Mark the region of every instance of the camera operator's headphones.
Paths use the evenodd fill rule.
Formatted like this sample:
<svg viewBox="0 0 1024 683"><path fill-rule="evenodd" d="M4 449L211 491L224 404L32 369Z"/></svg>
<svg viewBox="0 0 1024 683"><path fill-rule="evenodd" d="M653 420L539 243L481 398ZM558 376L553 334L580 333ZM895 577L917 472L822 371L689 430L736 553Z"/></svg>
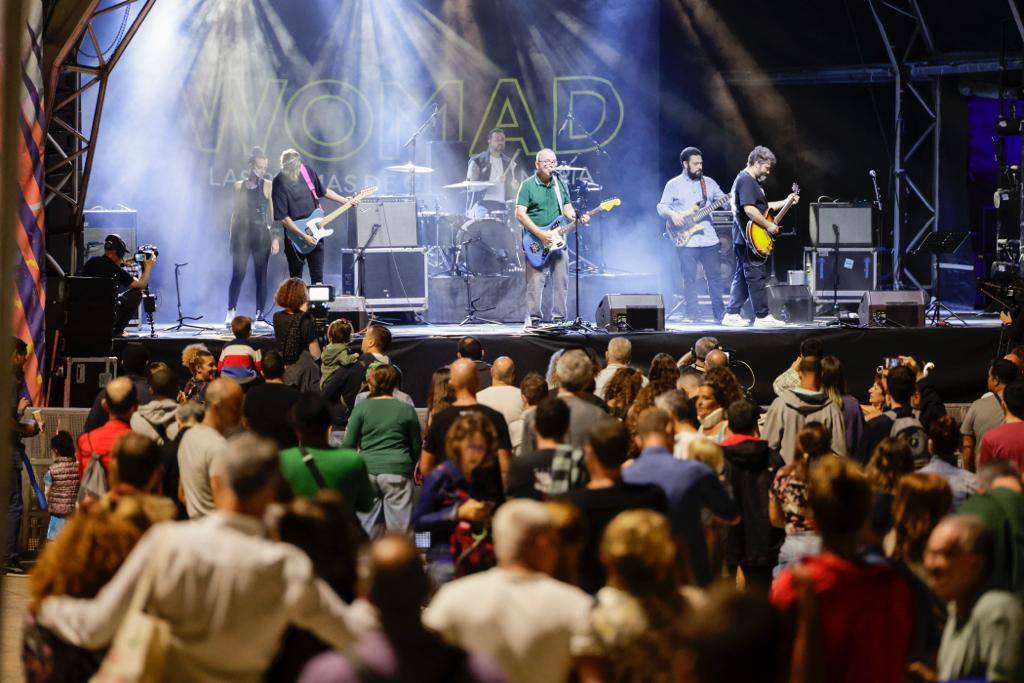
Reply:
<svg viewBox="0 0 1024 683"><path fill-rule="evenodd" d="M128 248L126 244L120 236L116 234L110 234L106 236L104 243L104 251L116 251L119 257L123 258L128 251Z"/></svg>

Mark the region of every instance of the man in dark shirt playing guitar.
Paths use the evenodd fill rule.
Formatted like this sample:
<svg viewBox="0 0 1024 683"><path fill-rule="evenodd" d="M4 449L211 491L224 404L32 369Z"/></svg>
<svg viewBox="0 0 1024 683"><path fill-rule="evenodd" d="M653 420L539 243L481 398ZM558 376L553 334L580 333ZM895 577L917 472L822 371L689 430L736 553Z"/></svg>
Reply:
<svg viewBox="0 0 1024 683"><path fill-rule="evenodd" d="M300 230L294 221L309 217L319 205L319 198L324 197L340 204L359 203L353 198L340 195L324 185L316 172L302 164L299 153L293 149L287 149L280 155L281 172L273 178L271 197L275 221L280 220L286 231L297 235L314 249L305 255L299 253L288 239L284 240L285 253L290 277L302 278L303 263L308 263L311 284L323 283L324 245Z"/></svg>

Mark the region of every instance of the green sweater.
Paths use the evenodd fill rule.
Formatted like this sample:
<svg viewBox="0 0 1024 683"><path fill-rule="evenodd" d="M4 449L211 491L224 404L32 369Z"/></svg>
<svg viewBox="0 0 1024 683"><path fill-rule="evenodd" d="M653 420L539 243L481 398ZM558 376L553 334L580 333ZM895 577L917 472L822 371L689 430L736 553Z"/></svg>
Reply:
<svg viewBox="0 0 1024 683"><path fill-rule="evenodd" d="M394 474L411 476L414 463L418 460L422 445L422 436L419 420L414 408L402 401L392 398L371 398L362 401L355 406L349 420L343 444L343 448L357 448L365 461L370 474Z"/></svg>
<svg viewBox="0 0 1024 683"><path fill-rule="evenodd" d="M993 531L995 544L992 573L989 582L991 588L1013 592L1019 594L1024 593L1024 495L1005 488L994 488L984 493L973 495L961 505L957 513L979 516Z"/></svg>
<svg viewBox="0 0 1024 683"><path fill-rule="evenodd" d="M371 511L375 497L367 472L366 465L358 453L350 449L328 448L330 449L308 448L316 465L329 488L342 494L346 504L354 511L366 512ZM301 452L297 446L280 452L282 474L291 486L296 496L314 496L319 489L307 465L303 462Z"/></svg>

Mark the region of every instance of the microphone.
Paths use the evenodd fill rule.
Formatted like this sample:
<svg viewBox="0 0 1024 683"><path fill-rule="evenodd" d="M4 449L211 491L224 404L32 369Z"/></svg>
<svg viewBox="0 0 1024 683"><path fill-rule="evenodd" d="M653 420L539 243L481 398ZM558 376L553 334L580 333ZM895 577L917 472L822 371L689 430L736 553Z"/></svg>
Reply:
<svg viewBox="0 0 1024 683"><path fill-rule="evenodd" d="M570 99L569 108L565 118L562 123L560 127L556 136L562 134L566 128L570 120L574 120L573 109L573 103L571 97Z"/></svg>
<svg viewBox="0 0 1024 683"><path fill-rule="evenodd" d="M870 169L872 170L869 170L869 174L872 178L876 178L876 172L874 169Z"/></svg>
<svg viewBox="0 0 1024 683"><path fill-rule="evenodd" d="M435 102L433 106L432 119L432 123L435 130L437 126L437 122L439 111L439 105Z"/></svg>

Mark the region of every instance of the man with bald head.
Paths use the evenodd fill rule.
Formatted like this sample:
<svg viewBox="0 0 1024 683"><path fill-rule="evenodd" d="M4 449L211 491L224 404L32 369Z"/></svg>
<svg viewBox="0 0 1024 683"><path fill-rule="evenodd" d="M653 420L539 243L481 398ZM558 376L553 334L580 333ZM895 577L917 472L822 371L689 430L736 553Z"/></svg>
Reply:
<svg viewBox="0 0 1024 683"><path fill-rule="evenodd" d="M211 484L211 470L216 459L223 454L227 446L227 439L240 429L244 393L238 383L230 379L221 378L209 383L206 394L206 413L202 423L189 429L182 438L178 451L178 460L180 472L180 485L189 518L194 519L214 512L214 499Z"/></svg>
<svg viewBox="0 0 1024 683"><path fill-rule="evenodd" d="M609 343L605 355L607 365L596 375L594 394L603 400L605 396L605 390L608 383L618 370L630 367L632 356L632 347L629 338L622 336L612 338ZM642 382L645 387L648 383L647 376L643 376Z"/></svg>
<svg viewBox="0 0 1024 683"><path fill-rule="evenodd" d="M129 377L120 377L110 381L105 387L101 401L101 406L108 416L108 421L101 426L81 434L77 442L77 456L80 478L84 472L93 453L97 454L104 469L109 472L108 467L112 457L113 445L119 436L131 430L130 423L131 417L137 409L138 403L135 385Z"/></svg>
<svg viewBox="0 0 1024 683"><path fill-rule="evenodd" d="M498 683L506 680L494 657L480 653L467 653L457 646L447 644L438 634L423 627L420 609L432 594L432 588L419 553L411 540L406 535L386 535L372 544L364 564L365 574L359 585L360 598L374 607L379 618L379 628L365 633L353 648L351 661L339 652L332 651L316 657L304 670L301 680L305 683L321 683L362 680L368 677L381 681L397 681L420 680L424 681L457 680L472 683ZM366 670L361 674L357 671L361 667Z"/></svg>
<svg viewBox="0 0 1024 683"><path fill-rule="evenodd" d="M937 680L1016 681L1018 677L1022 630L1024 619L1018 598L1011 592L991 588L989 581L995 559L993 532L980 518L969 515L953 515L945 518L936 526L929 537L924 559L929 586L937 598L948 604L948 615L937 657Z"/></svg>
<svg viewBox="0 0 1024 683"><path fill-rule="evenodd" d="M537 154L535 164L536 172L521 183L516 200L516 218L525 230L531 233L547 246L552 237L544 228L560 216L576 221L577 215L565 184L555 171L558 163L554 150L543 149ZM529 324L534 327L546 318L558 322L566 319L567 307L567 250L553 253L541 270L526 263L526 290ZM541 303L543 289L549 273L551 278L552 299L550 316L542 316ZM583 215L581 222L586 223L590 220Z"/></svg>
<svg viewBox="0 0 1024 683"><path fill-rule="evenodd" d="M493 468L486 466L477 471L478 482L489 487L497 485L497 491L486 491L501 497L501 477L505 475L511 458L512 447L507 424L502 414L493 408L479 403L477 398L478 380L476 366L471 359L461 358L450 364L450 387L454 395L452 406L433 415L424 443L420 461L420 471L425 476L438 464L449 456L445 448L446 433L460 415L470 412L479 413L492 423L497 434L500 474Z"/></svg>
<svg viewBox="0 0 1024 683"><path fill-rule="evenodd" d="M493 408L502 414L505 419L511 438L513 452L518 448L521 439L523 412L523 403L521 390L515 385L516 375L516 369L513 360L506 356L501 356L495 360L490 369L490 386L480 391L477 395L477 399L480 404Z"/></svg>

